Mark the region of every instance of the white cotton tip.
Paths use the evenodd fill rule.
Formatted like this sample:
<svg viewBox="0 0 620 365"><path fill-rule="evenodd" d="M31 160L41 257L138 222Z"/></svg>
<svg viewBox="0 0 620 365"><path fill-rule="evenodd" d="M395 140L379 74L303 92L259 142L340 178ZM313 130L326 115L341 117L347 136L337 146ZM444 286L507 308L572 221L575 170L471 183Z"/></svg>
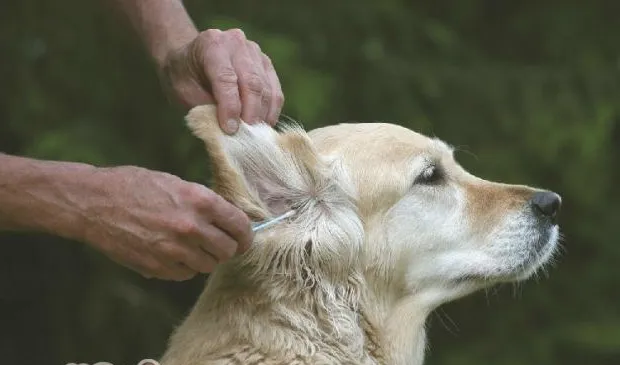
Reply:
<svg viewBox="0 0 620 365"><path fill-rule="evenodd" d="M253 232L257 232L280 222L294 215L297 212L294 210L290 210L285 213L272 219L267 220L259 222L256 222L252 224L252 230Z"/></svg>

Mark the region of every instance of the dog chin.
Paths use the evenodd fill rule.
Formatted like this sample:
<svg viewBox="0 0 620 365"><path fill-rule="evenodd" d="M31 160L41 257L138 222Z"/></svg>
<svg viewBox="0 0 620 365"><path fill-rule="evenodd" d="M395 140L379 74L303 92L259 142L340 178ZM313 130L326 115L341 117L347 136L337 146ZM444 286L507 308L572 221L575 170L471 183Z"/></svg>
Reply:
<svg viewBox="0 0 620 365"><path fill-rule="evenodd" d="M553 225L545 230L545 232L535 245L536 249L528 259L522 270L516 273L513 281L520 281L528 279L530 277L551 260L557 248L559 239L559 229L558 225Z"/></svg>
<svg viewBox="0 0 620 365"><path fill-rule="evenodd" d="M512 264L488 273L475 273L463 275L453 282L458 285L467 284L476 286L479 288L491 286L495 284L523 281L529 278L552 259L557 249L559 238L559 228L556 224L545 227L540 227L542 232L534 237L532 241L526 244L532 248L526 256L516 260L519 264Z"/></svg>
<svg viewBox="0 0 620 365"><path fill-rule="evenodd" d="M491 281L502 282L516 282L525 280L529 278L551 260L556 251L559 239L559 229L558 225L551 225L546 227L542 227L540 235L534 238L533 242L529 243L530 247L534 247L524 259L522 263L516 267L510 272L491 279Z"/></svg>

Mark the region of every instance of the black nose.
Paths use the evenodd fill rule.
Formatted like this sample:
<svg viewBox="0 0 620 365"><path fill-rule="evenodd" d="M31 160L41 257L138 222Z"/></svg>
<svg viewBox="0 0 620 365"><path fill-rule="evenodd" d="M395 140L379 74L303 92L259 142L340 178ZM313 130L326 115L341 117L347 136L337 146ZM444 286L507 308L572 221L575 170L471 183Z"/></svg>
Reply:
<svg viewBox="0 0 620 365"><path fill-rule="evenodd" d="M546 216L551 218L555 220L561 206L561 198L557 193L546 191L535 193L531 199L533 206L539 211Z"/></svg>

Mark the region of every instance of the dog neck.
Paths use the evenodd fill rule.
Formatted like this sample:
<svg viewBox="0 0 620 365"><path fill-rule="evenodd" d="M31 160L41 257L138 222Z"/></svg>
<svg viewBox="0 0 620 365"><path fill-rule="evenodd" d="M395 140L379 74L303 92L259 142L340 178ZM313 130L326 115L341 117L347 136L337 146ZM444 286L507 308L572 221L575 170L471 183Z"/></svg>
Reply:
<svg viewBox="0 0 620 365"><path fill-rule="evenodd" d="M383 288L368 291L368 298L363 306L365 314L380 332L381 353L386 360L379 363L394 365L418 365L423 363L426 342L425 321L431 309L416 297L397 297L384 292Z"/></svg>
<svg viewBox="0 0 620 365"><path fill-rule="evenodd" d="M248 268L232 263L221 266L212 276L205 290L187 319L177 330L162 363L166 365L193 364L190 359L203 358L201 364L209 364L211 359L221 361L223 357L247 352L271 360L281 360L277 354L307 360L299 363L359 364L422 365L425 342L424 323L427 313L419 310L417 301L382 297L367 285L363 275L352 271L345 281L332 281L321 278L321 285L308 286L302 289L289 278L273 276L265 280L248 280Z"/></svg>
<svg viewBox="0 0 620 365"><path fill-rule="evenodd" d="M416 298L397 296L399 291L376 282L369 281L377 278L376 273L362 272L360 259L347 262L332 260L327 263L339 263L338 267L327 266L320 261L308 264L309 257L318 253L300 245L270 246L268 242L262 242L260 249L219 266L210 278L206 288L188 317L173 335L169 348L161 363L165 365L193 364L199 358L203 365L242 353L287 363L286 356L295 356L291 359L307 359L299 363L415 365L422 364L425 341L424 323L428 313Z"/></svg>

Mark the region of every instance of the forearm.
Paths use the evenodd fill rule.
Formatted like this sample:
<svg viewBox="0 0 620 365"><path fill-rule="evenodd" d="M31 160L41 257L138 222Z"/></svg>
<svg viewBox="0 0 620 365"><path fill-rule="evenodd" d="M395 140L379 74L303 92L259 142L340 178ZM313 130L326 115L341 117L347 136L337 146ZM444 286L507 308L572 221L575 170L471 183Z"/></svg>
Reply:
<svg viewBox="0 0 620 365"><path fill-rule="evenodd" d="M25 230L45 232L70 238L77 238L81 235L78 228L82 226L83 208L84 202L80 197L84 191L94 187L87 182L94 181L93 175L96 168L88 165L76 163L44 161L0 154L0 229L7 230Z"/></svg>
<svg viewBox="0 0 620 365"><path fill-rule="evenodd" d="M198 34L197 30L185 9L181 0L109 0L118 10L125 14L145 45L157 64L161 66L164 62L168 53L185 45L195 38Z"/></svg>

